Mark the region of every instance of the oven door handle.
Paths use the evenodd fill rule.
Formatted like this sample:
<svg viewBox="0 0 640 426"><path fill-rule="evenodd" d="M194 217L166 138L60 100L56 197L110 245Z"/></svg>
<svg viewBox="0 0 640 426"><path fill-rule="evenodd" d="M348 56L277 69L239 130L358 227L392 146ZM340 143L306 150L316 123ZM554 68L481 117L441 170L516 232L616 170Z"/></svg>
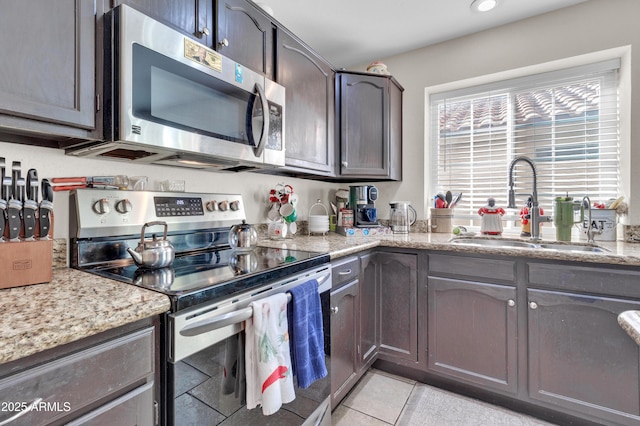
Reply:
<svg viewBox="0 0 640 426"><path fill-rule="evenodd" d="M253 314L253 310L250 306L242 310L231 312L192 324L188 325L180 330L180 335L190 337L196 336L228 326L240 323L251 318Z"/></svg>
<svg viewBox="0 0 640 426"><path fill-rule="evenodd" d="M179 331L180 335L188 337L193 337L228 326L237 324L252 318L253 314L253 308L250 306L241 310L230 312L190 324L184 327ZM329 275L317 278L319 284L318 286L319 294L326 290L324 284L329 284L329 290L330 288L330 281L327 279L331 276ZM291 302L291 293L287 292L287 303Z"/></svg>

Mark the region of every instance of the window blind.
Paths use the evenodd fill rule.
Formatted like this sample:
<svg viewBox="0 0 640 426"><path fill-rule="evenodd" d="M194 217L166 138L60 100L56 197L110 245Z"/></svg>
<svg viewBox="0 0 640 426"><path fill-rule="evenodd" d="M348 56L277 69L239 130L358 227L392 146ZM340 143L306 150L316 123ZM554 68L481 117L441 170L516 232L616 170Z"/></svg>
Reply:
<svg viewBox="0 0 640 426"><path fill-rule="evenodd" d="M464 194L453 212L457 222L470 226L479 226L478 209L486 204L489 197L496 198L496 205L507 206L508 166L515 156L527 156L536 163L538 199L546 214L553 214L553 201L555 197L568 195L578 199L588 194L592 201L616 198L619 192L619 148L618 79L619 59L443 93L434 94L430 97L431 135L431 195L448 190ZM531 193L533 189L532 172L528 164L520 162L513 171L517 194ZM525 195L517 199L519 206L525 206Z"/></svg>

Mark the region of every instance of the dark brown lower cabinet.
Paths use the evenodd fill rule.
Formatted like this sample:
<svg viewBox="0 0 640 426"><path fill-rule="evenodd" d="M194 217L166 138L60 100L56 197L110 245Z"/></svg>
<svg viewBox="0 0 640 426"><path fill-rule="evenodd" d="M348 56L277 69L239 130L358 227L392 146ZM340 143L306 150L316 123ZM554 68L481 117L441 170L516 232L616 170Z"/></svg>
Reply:
<svg viewBox="0 0 640 426"><path fill-rule="evenodd" d="M640 302L609 297L563 292L529 289L528 294L529 393L534 400L572 412L591 415L615 424L640 424L640 351L637 344L618 326L617 316L625 310L640 310Z"/></svg>
<svg viewBox="0 0 640 426"><path fill-rule="evenodd" d="M418 268L417 253L378 252L380 300L380 335L379 358L405 365L413 366L418 360L418 314L417 310Z"/></svg>
<svg viewBox="0 0 640 426"><path fill-rule="evenodd" d="M331 392L332 409L336 407L358 380L358 368L356 360L356 337L358 306L359 283L357 279L332 291L330 296L331 314Z"/></svg>
<svg viewBox="0 0 640 426"><path fill-rule="evenodd" d="M26 413L15 420L15 424L36 425L62 424L81 425L89 424L112 425L132 425L151 426L157 424L159 409L158 368L157 335L158 319L155 323L144 320L139 326L131 325L116 329L0 366L0 400L7 405L0 414L0 422L4 422L22 410ZM33 403L36 409L29 409L28 405Z"/></svg>
<svg viewBox="0 0 640 426"><path fill-rule="evenodd" d="M428 282L428 368L432 371L461 381L473 383L487 389L492 389L514 394L517 392L517 327L516 288L512 286L434 277L429 277Z"/></svg>
<svg viewBox="0 0 640 426"><path fill-rule="evenodd" d="M380 316L381 298L379 280L380 269L378 261L379 255L376 253L368 253L360 256L361 280L360 278L359 325L358 354L358 367L361 373L369 367L375 359L378 354L380 342Z"/></svg>

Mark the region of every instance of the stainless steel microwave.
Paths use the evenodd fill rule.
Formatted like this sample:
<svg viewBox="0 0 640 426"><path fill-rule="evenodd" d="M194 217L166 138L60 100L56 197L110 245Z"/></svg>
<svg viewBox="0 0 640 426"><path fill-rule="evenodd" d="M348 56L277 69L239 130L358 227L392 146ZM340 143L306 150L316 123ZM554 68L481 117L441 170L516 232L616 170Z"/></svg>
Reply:
<svg viewBox="0 0 640 426"><path fill-rule="evenodd" d="M173 165L204 169L239 171L254 168L265 168L285 166L285 88L259 74L238 64L175 30L125 5L121 5L112 10L105 18L105 83L103 109L104 140L67 149L67 154L154 164Z"/></svg>

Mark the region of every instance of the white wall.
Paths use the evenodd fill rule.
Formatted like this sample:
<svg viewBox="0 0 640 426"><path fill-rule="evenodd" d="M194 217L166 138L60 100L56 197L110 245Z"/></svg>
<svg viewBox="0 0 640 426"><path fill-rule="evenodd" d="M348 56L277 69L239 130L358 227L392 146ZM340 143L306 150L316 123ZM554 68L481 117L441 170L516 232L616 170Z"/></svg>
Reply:
<svg viewBox="0 0 640 426"><path fill-rule="evenodd" d="M335 200L335 189L348 186L284 177L245 172L241 173L224 173L208 172L172 167L150 165L138 166L120 162L65 156L63 150L36 147L0 142L0 157L4 157L10 169L11 161L22 161L23 176L28 168L37 168L39 179L59 177L96 176L111 176L120 174L131 176L148 176L151 186L167 179L184 179L186 183L186 190L190 192L226 192L243 194L248 223L267 223L267 196L270 189L280 182L290 184L299 195L299 219L307 220L309 208L320 198L329 210L329 200ZM54 238L68 238L68 192L54 192L55 219Z"/></svg>
<svg viewBox="0 0 640 426"><path fill-rule="evenodd" d="M405 89L403 96L403 133L404 150L402 183L379 183L382 205L392 199L410 199L422 219L426 218L431 199L428 193L429 175L424 166L428 160L428 151L424 149L425 133L425 88L463 80L476 80L482 76L513 76L534 65L545 64L550 67L555 66L554 61L574 57L573 63L579 63L585 54L623 47L627 54L623 62L623 106L628 114L621 117L621 131L626 147L622 152L623 163L622 168L624 194L630 206L630 213L626 221L631 224L640 224L640 111L640 55L630 55L633 48L640 49L640 33L638 21L640 14L640 0L592 0L575 6L468 36L383 59L389 70ZM364 71L366 63L353 68Z"/></svg>

